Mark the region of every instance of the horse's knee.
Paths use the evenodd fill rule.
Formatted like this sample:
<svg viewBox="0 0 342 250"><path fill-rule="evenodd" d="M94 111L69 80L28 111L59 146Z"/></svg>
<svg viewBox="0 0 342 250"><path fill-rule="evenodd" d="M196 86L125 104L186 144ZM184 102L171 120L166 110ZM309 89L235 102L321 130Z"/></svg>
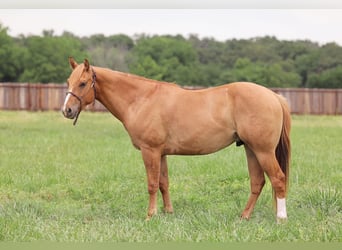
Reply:
<svg viewBox="0 0 342 250"><path fill-rule="evenodd" d="M159 188L160 192L163 194L167 192L168 190L168 186L162 183L160 183Z"/></svg>
<svg viewBox="0 0 342 250"><path fill-rule="evenodd" d="M166 190L167 192L169 187L168 180L165 178L160 178L159 183L159 188L162 193L166 192Z"/></svg>
<svg viewBox="0 0 342 250"><path fill-rule="evenodd" d="M158 191L159 187L160 186L156 183L149 183L148 186L148 193L150 194L154 194Z"/></svg>

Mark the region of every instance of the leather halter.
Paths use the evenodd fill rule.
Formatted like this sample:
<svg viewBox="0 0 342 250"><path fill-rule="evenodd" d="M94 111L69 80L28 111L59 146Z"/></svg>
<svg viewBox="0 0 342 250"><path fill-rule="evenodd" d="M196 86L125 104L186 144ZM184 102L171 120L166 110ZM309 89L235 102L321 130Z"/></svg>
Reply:
<svg viewBox="0 0 342 250"><path fill-rule="evenodd" d="M77 112L76 117L73 123L74 127L76 125L80 112L81 114L82 105L82 101L83 97L87 95L92 87L94 91L94 98L93 103L95 103L96 97L96 90L95 86L96 78L96 74L93 68L91 66L92 74L92 82L90 88L87 92L87 93L81 96L78 96L71 91L66 92L66 95L70 94L71 95L77 99L80 103L79 108Z"/></svg>

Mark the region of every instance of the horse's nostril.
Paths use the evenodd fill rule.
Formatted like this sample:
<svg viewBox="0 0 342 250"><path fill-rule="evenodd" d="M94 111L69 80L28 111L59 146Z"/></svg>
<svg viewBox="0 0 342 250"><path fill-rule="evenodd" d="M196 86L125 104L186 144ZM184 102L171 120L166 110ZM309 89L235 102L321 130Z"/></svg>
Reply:
<svg viewBox="0 0 342 250"><path fill-rule="evenodd" d="M67 108L67 110L66 110L69 115L72 111L72 109L71 108Z"/></svg>

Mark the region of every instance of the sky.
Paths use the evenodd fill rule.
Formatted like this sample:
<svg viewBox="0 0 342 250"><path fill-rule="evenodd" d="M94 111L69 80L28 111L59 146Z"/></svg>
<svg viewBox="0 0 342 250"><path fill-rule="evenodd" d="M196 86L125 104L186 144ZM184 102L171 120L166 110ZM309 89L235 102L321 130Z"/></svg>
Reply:
<svg viewBox="0 0 342 250"><path fill-rule="evenodd" d="M78 36L89 36L95 34L113 35L118 34L134 35L144 33L150 35L161 34L169 34L173 35L180 34L186 37L190 34L197 34L200 38L209 37L222 41L235 38L237 39L257 37L268 35L283 40L301 40L306 39L323 44L330 42L335 42L342 46L342 9L0 9L0 23L4 26L9 28L9 35L16 36L20 34L29 35L41 35L43 30L54 30L56 35L60 35L64 31L68 31Z"/></svg>

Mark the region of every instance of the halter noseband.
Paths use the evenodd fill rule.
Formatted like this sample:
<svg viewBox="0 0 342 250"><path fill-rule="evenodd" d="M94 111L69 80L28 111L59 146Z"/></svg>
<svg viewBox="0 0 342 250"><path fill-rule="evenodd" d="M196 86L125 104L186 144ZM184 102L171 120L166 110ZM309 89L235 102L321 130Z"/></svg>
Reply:
<svg viewBox="0 0 342 250"><path fill-rule="evenodd" d="M96 97L96 90L95 86L96 78L96 74L93 68L91 66L92 74L92 83L89 90L88 89L87 93L82 96L78 96L72 92L70 91L66 92L66 95L70 94L71 95L77 99L80 103L79 108L77 112L76 117L73 123L74 127L76 125L80 112L81 114L82 104L82 98L86 95L87 95L91 88L93 88L94 92L94 98L93 103L95 103Z"/></svg>

